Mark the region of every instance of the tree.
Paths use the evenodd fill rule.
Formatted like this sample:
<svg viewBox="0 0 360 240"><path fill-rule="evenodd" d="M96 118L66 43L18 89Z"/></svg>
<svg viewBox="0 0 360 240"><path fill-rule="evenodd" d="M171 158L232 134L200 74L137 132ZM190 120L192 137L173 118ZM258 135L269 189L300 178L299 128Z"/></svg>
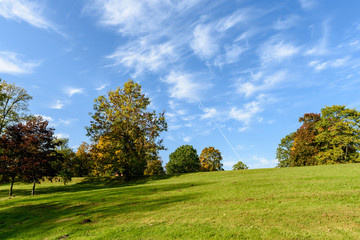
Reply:
<svg viewBox="0 0 360 240"><path fill-rule="evenodd" d="M219 150L214 148L215 147L207 147L202 150L202 151L199 158L200 162L200 171L223 171L224 169L222 168L223 164L221 163L222 159L222 158L221 154Z"/></svg>
<svg viewBox="0 0 360 240"><path fill-rule="evenodd" d="M303 115L305 116L299 118L299 122L303 123L301 127L295 133L292 151L292 166L306 166L317 165L316 156L318 154L319 150L317 143L315 138L318 132L316 127L316 123L320 120L320 114L311 113L307 113Z"/></svg>
<svg viewBox="0 0 360 240"><path fill-rule="evenodd" d="M17 122L24 119L24 112L28 110L28 101L33 98L22 88L15 86L15 84L10 84L5 81L0 79L0 89L1 93L0 98L0 134L2 134L5 127L10 124Z"/></svg>
<svg viewBox="0 0 360 240"><path fill-rule="evenodd" d="M57 171L55 167L57 162L61 161L62 155L56 152L56 148L60 144L55 142L54 129L48 127L48 122L43 120L41 117L32 117L27 120L16 124L7 126L5 133L1 138L2 150L2 159L6 159L9 172L14 176L18 176L25 180L33 183L32 194L33 196L35 192L35 184L46 177L50 179L56 175Z"/></svg>
<svg viewBox="0 0 360 240"><path fill-rule="evenodd" d="M321 110L321 119L316 125L318 132L316 139L320 149L319 153L316 158L319 164L349 163L360 162L359 156L360 144L360 113L354 109L348 109L344 106L335 105L331 107L326 107Z"/></svg>
<svg viewBox="0 0 360 240"><path fill-rule="evenodd" d="M92 146L85 142L81 142L83 143L78 147L75 158L73 160L73 168L72 172L73 172L75 176L80 177L89 176L93 168L93 163L91 151Z"/></svg>
<svg viewBox="0 0 360 240"><path fill-rule="evenodd" d="M54 149L63 157L59 158L59 162L55 163L56 167L57 170L58 168L58 176L61 177L64 184L65 185L72 180L72 177L74 177L73 169L74 167L74 160L76 156L74 152L69 146L69 139L65 138L58 138L60 139L55 139L55 144L58 146Z"/></svg>
<svg viewBox="0 0 360 240"><path fill-rule="evenodd" d="M241 161L240 161L233 166L233 170L241 170L248 169L248 166L244 163Z"/></svg>
<svg viewBox="0 0 360 240"><path fill-rule="evenodd" d="M293 145L294 143L295 133L290 133L292 134L289 134L283 138L282 138L280 143L277 149L276 154L276 159L277 159L279 163L278 163L277 167L288 167L293 166L292 151Z"/></svg>
<svg viewBox="0 0 360 240"><path fill-rule="evenodd" d="M159 114L154 111L151 112L146 110L151 101L145 95L141 93L141 86L129 79L122 89L118 88L114 91L110 91L107 96L100 96L95 101L94 108L95 112L91 115L92 119L90 126L87 128L88 134L96 144L92 151L95 155L94 162L96 174L120 174L127 178L144 174L148 160L153 159L157 159L159 151L166 148L162 145L163 140L156 141L161 133L167 130L164 112Z"/></svg>
<svg viewBox="0 0 360 240"><path fill-rule="evenodd" d="M194 147L190 145L183 145L179 147L174 151L174 152L169 155L169 161L166 166L167 173L171 174L178 173L185 173L196 172L200 170L200 163L198 155L196 149L192 148Z"/></svg>
<svg viewBox="0 0 360 240"><path fill-rule="evenodd" d="M144 172L144 175L163 175L165 173L164 170L163 165L162 167L162 162L159 156L159 158L154 160L150 160L147 162L147 166Z"/></svg>

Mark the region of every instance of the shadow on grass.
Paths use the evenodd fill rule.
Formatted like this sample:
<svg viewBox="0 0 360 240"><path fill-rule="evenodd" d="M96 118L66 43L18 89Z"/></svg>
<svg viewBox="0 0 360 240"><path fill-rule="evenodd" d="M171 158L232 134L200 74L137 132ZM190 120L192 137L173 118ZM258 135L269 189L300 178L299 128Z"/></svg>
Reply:
<svg viewBox="0 0 360 240"><path fill-rule="evenodd" d="M119 177L118 178L114 177L88 177L79 183L73 184L64 185L48 186L42 186L41 184L37 184L36 187L35 194L38 195L50 194L68 192L76 192L87 191L106 188L115 188L129 186L139 185L147 183L153 181L157 180L168 179L172 177L181 176L179 175L160 175L158 176L146 176L133 179L126 181ZM13 194L15 196L30 196L31 194L32 184L29 184L29 189L17 189L17 184L14 185ZM0 197L8 197L10 184L8 184L8 188L0 189ZM6 184L1 185L6 187Z"/></svg>
<svg viewBox="0 0 360 240"><path fill-rule="evenodd" d="M47 237L60 239L62 236L74 234L78 232L92 230L96 231L97 224L110 219L129 218L134 218L132 214L138 212L136 216L140 219L155 211L170 207L179 202L191 201L199 197L199 193L186 190L192 187L207 184L195 183L191 182L176 184L146 185L140 185L147 179L137 180L130 182L122 183L118 185L109 183L104 186L95 181L91 180L69 186L73 191L85 191L98 186L98 189L105 188L110 188L100 192L96 191L82 192L80 194L60 195L53 195L36 200L36 198L29 198L16 204L0 210L0 239L29 239L33 238L38 239L48 238ZM82 224L83 219L91 219L91 224ZM61 186L54 189L66 188ZM176 193L182 191L181 195ZM127 188L122 186L132 186ZM58 191L55 193L60 193L63 191ZM174 193L166 194L170 191Z"/></svg>

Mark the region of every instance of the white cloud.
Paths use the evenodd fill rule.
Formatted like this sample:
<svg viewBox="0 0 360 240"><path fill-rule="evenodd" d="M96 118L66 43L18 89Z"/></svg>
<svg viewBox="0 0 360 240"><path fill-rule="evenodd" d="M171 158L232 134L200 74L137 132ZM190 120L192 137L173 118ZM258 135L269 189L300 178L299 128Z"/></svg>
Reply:
<svg viewBox="0 0 360 240"><path fill-rule="evenodd" d="M95 89L95 90L100 91L104 89L104 88L108 86L108 84L104 84L96 88Z"/></svg>
<svg viewBox="0 0 360 240"><path fill-rule="evenodd" d="M168 66L169 60L174 61L176 60L175 47L171 42L167 42L155 44L142 37L139 41L131 42L124 46L119 47L116 51L106 58L113 60L114 63L109 66L123 66L129 69L135 69L134 77L146 70L153 72L156 72Z"/></svg>
<svg viewBox="0 0 360 240"><path fill-rule="evenodd" d="M325 55L329 53L328 47L328 43L329 33L330 32L329 28L329 24L327 20L323 22L321 28L322 26L322 32L321 37L316 45L309 49L305 52L305 55L314 55L316 56ZM321 35L317 33L316 35Z"/></svg>
<svg viewBox="0 0 360 240"><path fill-rule="evenodd" d="M250 165L252 165L256 168L264 168L275 167L278 161L275 159L268 159L263 157L255 156L257 155L253 156L252 155L251 162L256 162Z"/></svg>
<svg viewBox="0 0 360 240"><path fill-rule="evenodd" d="M330 67L333 68L338 68L344 66L351 58L350 56L346 56L346 57L333 60L325 61L322 62L318 60L314 60L310 62L309 62L308 66L313 68L315 72L316 71L319 72L326 69Z"/></svg>
<svg viewBox="0 0 360 240"><path fill-rule="evenodd" d="M291 43L285 43L284 41L273 38L262 46L259 51L260 57L263 64L272 63L273 61L280 62L291 57L295 55L299 52L300 48L296 46L295 46Z"/></svg>
<svg viewBox="0 0 360 240"><path fill-rule="evenodd" d="M217 24L216 25L216 30L222 32L223 32L233 27L242 22L247 22L254 16L252 10L248 8L244 8L246 9L239 9L234 12L234 13L219 20Z"/></svg>
<svg viewBox="0 0 360 240"><path fill-rule="evenodd" d="M220 67L226 64L229 64L237 62L239 59L241 54L247 50L249 49L247 47L236 44L231 44L233 45L225 46L225 49L224 47L225 52L224 54L217 57L214 62L215 66L219 66Z"/></svg>
<svg viewBox="0 0 360 240"><path fill-rule="evenodd" d="M171 70L170 74L163 79L161 80L173 86L170 89L170 96L173 98L181 100L185 100L190 102L194 102L200 100L200 91L205 89L204 85L199 82L195 82L198 77L194 74L178 74Z"/></svg>
<svg viewBox="0 0 360 240"><path fill-rule="evenodd" d="M301 6L304 10L309 10L313 8L316 5L316 1L314 0L299 0L299 2Z"/></svg>
<svg viewBox="0 0 360 240"><path fill-rule="evenodd" d="M75 94L82 94L84 93L84 89L83 88L79 88L67 87L69 88L65 89L65 93L70 97Z"/></svg>
<svg viewBox="0 0 360 240"><path fill-rule="evenodd" d="M15 75L32 73L34 68L40 65L40 63L38 62L25 62L19 59L19 54L12 52L4 51L0 51L0 73L11 74Z"/></svg>
<svg viewBox="0 0 360 240"><path fill-rule="evenodd" d="M286 18L282 20L283 19L279 19L273 24L273 28L277 30L283 30L288 29L294 26L300 18L298 15L291 15Z"/></svg>
<svg viewBox="0 0 360 240"><path fill-rule="evenodd" d="M193 32L193 40L191 44L191 47L196 55L198 55L202 58L208 59L212 57L218 50L218 45L217 45L215 36L213 36L212 30L213 26L211 24L207 25L200 24L195 27L195 28Z"/></svg>
<svg viewBox="0 0 360 240"><path fill-rule="evenodd" d="M252 95L257 92L266 91L274 87L285 80L287 76L287 71L282 70L280 71L274 73L274 74L267 76L264 77L263 72L259 72L255 75L251 73L252 74L252 78L256 80L257 81L259 81L259 79L263 79L262 83L258 84L256 84L252 82L247 82L238 84L237 88L237 92L241 94L243 94L247 97L251 96Z"/></svg>
<svg viewBox="0 0 360 240"><path fill-rule="evenodd" d="M215 108L206 108L202 110L205 112L205 113L201 115L201 119L203 119L212 118L216 116L218 112L217 111Z"/></svg>
<svg viewBox="0 0 360 240"><path fill-rule="evenodd" d="M248 125L255 115L263 110L260 105L260 102L258 101L253 101L248 103L247 103L242 107L244 108L239 109L236 107L232 107L229 113L230 118L242 122L247 125Z"/></svg>
<svg viewBox="0 0 360 240"><path fill-rule="evenodd" d="M191 141L191 137L187 136L183 138L183 141L188 143L189 142Z"/></svg>
<svg viewBox="0 0 360 240"><path fill-rule="evenodd" d="M64 107L65 103L65 102L60 100L56 100L56 103L50 106L50 108L55 109L62 109Z"/></svg>
<svg viewBox="0 0 360 240"><path fill-rule="evenodd" d="M0 16L1 16L7 19L18 21L23 21L35 27L47 30L51 29L57 31L54 25L48 20L43 16L44 9L43 5L38 3L34 1L20 0L0 0Z"/></svg>
<svg viewBox="0 0 360 240"><path fill-rule="evenodd" d="M68 138L71 136L69 134L63 133L55 133L55 137L58 138Z"/></svg>

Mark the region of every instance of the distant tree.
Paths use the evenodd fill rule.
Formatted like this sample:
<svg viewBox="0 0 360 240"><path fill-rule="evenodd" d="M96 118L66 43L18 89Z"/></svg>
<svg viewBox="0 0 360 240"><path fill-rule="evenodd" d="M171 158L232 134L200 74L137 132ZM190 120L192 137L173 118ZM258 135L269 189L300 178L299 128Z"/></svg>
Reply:
<svg viewBox="0 0 360 240"><path fill-rule="evenodd" d="M135 176L143 175L148 159L156 159L159 151L165 149L161 140L157 141L163 131L167 131L167 126L164 113L158 114L154 111L146 111L151 101L141 91L141 86L129 79L122 89L118 88L114 91L110 91L107 96L101 96L95 100L94 108L95 113L91 115L92 119L90 127L87 128L88 134L92 139L96 143L92 151L95 155L94 160L94 166L96 174L120 174L127 178Z"/></svg>
<svg viewBox="0 0 360 240"><path fill-rule="evenodd" d="M185 173L196 172L200 170L200 164L199 157L198 157L196 149L192 148L194 147L190 145L183 145L179 147L174 151L174 152L169 155L169 161L166 166L167 173L171 174L178 173Z"/></svg>
<svg viewBox="0 0 360 240"><path fill-rule="evenodd" d="M276 159L278 160L278 164L277 167L288 167L293 166L292 149L294 145L294 143L295 133L290 133L292 134L289 134L283 138L282 138L280 143L277 149L276 154Z"/></svg>
<svg viewBox="0 0 360 240"><path fill-rule="evenodd" d="M200 162L200 171L223 171L224 169L222 168L223 164L221 163L222 159L222 158L221 154L219 150L214 148L215 147L207 147L202 150L202 151L199 158Z"/></svg>
<svg viewBox="0 0 360 240"><path fill-rule="evenodd" d="M244 163L241 161L240 161L233 166L233 170L241 170L248 169L248 166Z"/></svg>
<svg viewBox="0 0 360 240"><path fill-rule="evenodd" d="M69 147L68 142L69 144L69 139L65 138L58 138L60 139L55 139L55 144L57 145L56 150L61 156L63 157L58 159L61 160L53 164L55 165L58 170L58 176L61 177L64 184L65 185L73 179L71 178L75 176L73 171L74 167L74 161L76 156L73 150Z"/></svg>
<svg viewBox="0 0 360 240"><path fill-rule="evenodd" d="M315 138L315 139L319 146L319 152L316 157L318 164L352 163L360 162L359 156L360 146L360 112L353 109L348 109L344 106L335 105L331 107L326 107L321 110L321 120L317 122L316 126L318 133Z"/></svg>
<svg viewBox="0 0 360 240"><path fill-rule="evenodd" d="M84 142L78 147L75 158L73 160L73 169L72 171L76 177L82 177L90 175L92 170L93 170L93 161L91 151L91 145L85 142Z"/></svg>
<svg viewBox="0 0 360 240"><path fill-rule="evenodd" d="M25 115L24 114L28 109L28 101L33 98L22 88L15 86L15 84L10 84L5 81L0 79L0 134L2 134L5 127L9 125L17 122L24 119Z"/></svg>
<svg viewBox="0 0 360 240"><path fill-rule="evenodd" d="M46 177L50 179L57 175L57 169L53 166L62 159L62 154L57 153L56 148L60 144L55 142L54 129L48 127L48 122L43 120L41 117L32 117L25 121L7 127L6 132L3 138L6 138L7 143L7 147L3 149L3 153L8 159L9 164L17 175L26 181L33 182L32 195L35 193L35 184Z"/></svg>
<svg viewBox="0 0 360 240"><path fill-rule="evenodd" d="M144 172L144 175L163 175L165 173L162 164L162 162L159 157L158 159L150 160L147 162L147 166Z"/></svg>

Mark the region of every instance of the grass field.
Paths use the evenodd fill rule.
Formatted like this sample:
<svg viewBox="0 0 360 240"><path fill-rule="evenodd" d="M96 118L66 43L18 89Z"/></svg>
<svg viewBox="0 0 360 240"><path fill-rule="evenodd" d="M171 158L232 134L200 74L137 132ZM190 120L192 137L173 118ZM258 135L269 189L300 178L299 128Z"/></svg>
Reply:
<svg viewBox="0 0 360 240"><path fill-rule="evenodd" d="M128 183L117 183L106 181L87 181L83 179L75 179L71 184L64 186L60 183L43 183L37 186L37 195L31 197L31 184L15 184L14 189L15 198L7 197L9 185L0 185L0 239L360 239L360 164L340 165L278 169L263 169L185 174L177 176L166 176L156 179L142 179Z"/></svg>

